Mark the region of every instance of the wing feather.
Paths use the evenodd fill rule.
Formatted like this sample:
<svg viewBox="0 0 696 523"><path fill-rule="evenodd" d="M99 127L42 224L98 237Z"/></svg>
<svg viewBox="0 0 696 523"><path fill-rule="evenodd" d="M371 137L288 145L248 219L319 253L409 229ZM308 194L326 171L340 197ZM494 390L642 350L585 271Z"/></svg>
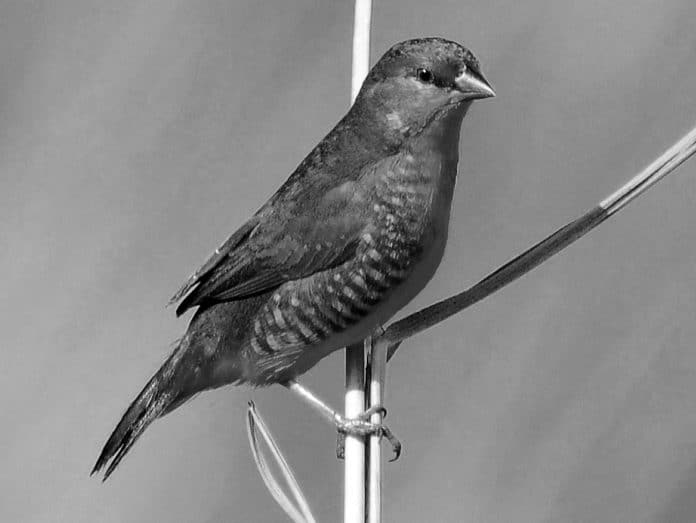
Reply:
<svg viewBox="0 0 696 523"><path fill-rule="evenodd" d="M192 288L198 284L212 271L217 267L219 263L231 253L237 246L248 238L258 224L258 219L255 217L245 223L208 257L201 267L195 271L169 300L168 305L171 305L181 300Z"/></svg>
<svg viewBox="0 0 696 523"><path fill-rule="evenodd" d="M176 310L178 316L190 308L205 303L238 300L272 290L287 281L301 278L342 264L354 254L365 226L365 198L360 197L358 184L348 181L314 199L316 204L300 206L279 201L275 207L264 208L252 219L230 237L187 281L171 300L174 302L183 299Z"/></svg>

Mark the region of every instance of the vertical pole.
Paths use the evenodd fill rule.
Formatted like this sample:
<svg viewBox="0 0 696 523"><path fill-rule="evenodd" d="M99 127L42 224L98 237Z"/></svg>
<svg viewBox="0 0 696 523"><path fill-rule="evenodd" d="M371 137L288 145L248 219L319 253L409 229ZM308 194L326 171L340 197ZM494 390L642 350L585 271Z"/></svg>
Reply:
<svg viewBox="0 0 696 523"><path fill-rule="evenodd" d="M365 511L365 441L363 437L351 435L346 435L344 457L344 523L364 523ZM346 377L345 418L353 418L365 410L364 379L365 361L363 343L346 348Z"/></svg>
<svg viewBox="0 0 696 523"><path fill-rule="evenodd" d="M365 78L369 72L370 54L370 36L371 22L372 0L356 0L355 3L352 61L351 104L354 102Z"/></svg>
<svg viewBox="0 0 696 523"><path fill-rule="evenodd" d="M367 523L382 523L382 484L381 435L376 434L369 437L367 472L368 487L367 492ZM388 344L381 340L372 343L369 362L370 369L368 373L371 378L368 384L369 402L369 407L384 405L384 398ZM372 415L370 422L378 424L382 422L382 416L379 412Z"/></svg>
<svg viewBox="0 0 696 523"><path fill-rule="evenodd" d="M344 523L365 523L365 438L347 435L345 443L344 482ZM369 70L370 33L372 4L371 0L355 0L352 62L351 103L353 103ZM346 418L354 417L365 410L364 378L365 368L364 346L361 344L346 348L346 379L345 412Z"/></svg>

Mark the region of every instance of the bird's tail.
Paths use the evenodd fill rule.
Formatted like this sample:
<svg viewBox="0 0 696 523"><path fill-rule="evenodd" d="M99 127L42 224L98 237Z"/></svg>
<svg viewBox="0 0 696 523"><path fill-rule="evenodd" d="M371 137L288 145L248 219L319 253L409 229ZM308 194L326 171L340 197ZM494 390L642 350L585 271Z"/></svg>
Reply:
<svg viewBox="0 0 696 523"><path fill-rule="evenodd" d="M184 394L188 379L185 362L187 358L187 341L185 337L162 366L155 374L128 408L106 443L91 473L92 475L99 471L108 464L103 478L104 482L108 478L143 432L157 418L169 412L189 398L193 394Z"/></svg>

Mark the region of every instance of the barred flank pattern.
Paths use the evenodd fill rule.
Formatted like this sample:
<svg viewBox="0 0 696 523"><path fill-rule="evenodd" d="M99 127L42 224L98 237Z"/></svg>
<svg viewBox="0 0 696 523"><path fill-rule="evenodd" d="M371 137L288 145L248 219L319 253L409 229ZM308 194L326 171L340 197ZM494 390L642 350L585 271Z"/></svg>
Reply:
<svg viewBox="0 0 696 523"><path fill-rule="evenodd" d="M433 180L423 174L413 156L406 155L376 181L370 226L362 236L355 257L335 268L300 280L289 282L280 287L258 313L250 333L249 345L259 358L258 364L276 372L280 369L291 367L293 356L299 357L300 350L322 342L354 325L374 311L389 294L407 279L423 251L423 236L427 226L428 208L431 203Z"/></svg>

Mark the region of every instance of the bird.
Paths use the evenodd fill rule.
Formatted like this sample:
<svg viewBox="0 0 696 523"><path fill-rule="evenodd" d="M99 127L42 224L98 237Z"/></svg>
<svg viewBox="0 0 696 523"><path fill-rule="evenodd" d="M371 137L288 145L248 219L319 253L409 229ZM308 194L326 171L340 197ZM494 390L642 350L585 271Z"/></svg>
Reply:
<svg viewBox="0 0 696 523"><path fill-rule="evenodd" d="M169 357L132 402L102 449L91 474L105 469L103 479L108 478L147 427L200 392L232 384L258 386L290 383L330 353L365 339L413 299L434 275L445 250L458 165L460 134L463 119L473 101L496 96L473 53L459 43L438 37L405 40L391 47L370 70L350 110L308 155L274 194L195 271L172 298L178 316L196 307L187 329Z"/></svg>

